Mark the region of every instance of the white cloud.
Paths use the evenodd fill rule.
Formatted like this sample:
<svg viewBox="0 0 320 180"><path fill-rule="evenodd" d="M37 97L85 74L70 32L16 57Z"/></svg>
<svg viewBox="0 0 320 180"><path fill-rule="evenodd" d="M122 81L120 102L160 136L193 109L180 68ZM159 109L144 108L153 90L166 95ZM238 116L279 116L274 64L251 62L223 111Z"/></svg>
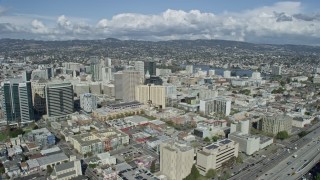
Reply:
<svg viewBox="0 0 320 180"><path fill-rule="evenodd" d="M126 13L118 14L109 19L101 19L96 24L89 23L86 19L65 17L65 15L61 15L53 21L48 18L46 20L27 19L12 21L13 18L20 19L23 17L17 16L0 16L0 24L5 22L6 26L0 26L0 28L6 27L6 31L0 30L0 32L9 32L11 28L13 32L23 34L26 38L51 39L65 40L70 39L98 39L112 37L123 39L156 40L189 39L221 39L242 41L263 42L268 38L268 43L276 42L291 43L311 44L320 39L320 14L314 14L312 15L304 13L303 5L299 2L278 2L271 6L266 6L237 13L231 12L226 12L222 14L207 13L196 10L186 11L169 9L160 14L148 15L132 13ZM292 37L296 37L296 41L292 41ZM3 33L1 37L6 37Z"/></svg>

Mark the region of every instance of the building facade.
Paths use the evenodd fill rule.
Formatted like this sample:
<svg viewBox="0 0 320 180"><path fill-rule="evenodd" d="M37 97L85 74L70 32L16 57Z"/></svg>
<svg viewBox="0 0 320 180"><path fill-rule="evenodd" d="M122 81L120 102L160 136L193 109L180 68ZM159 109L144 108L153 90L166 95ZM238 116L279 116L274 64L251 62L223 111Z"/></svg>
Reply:
<svg viewBox="0 0 320 180"><path fill-rule="evenodd" d="M136 92L135 90L136 96L136 100L147 105L150 103L150 105L155 106L161 108L165 108L166 106L166 86L150 85L138 85L140 86L136 86Z"/></svg>
<svg viewBox="0 0 320 180"><path fill-rule="evenodd" d="M234 157L238 157L238 143L235 142L229 139L223 139L216 142L205 147L200 151L197 152L197 158L196 165L201 175L206 175L207 171L211 169L217 169L221 168L222 164L230 159Z"/></svg>
<svg viewBox="0 0 320 180"><path fill-rule="evenodd" d="M29 82L22 83L13 81L11 82L5 82L3 88L3 104L4 116L6 123L10 125L13 124L26 123L34 121L34 116L32 100L31 83Z"/></svg>
<svg viewBox="0 0 320 180"><path fill-rule="evenodd" d="M231 100L223 97L218 97L214 98L205 100L200 100L200 112L204 114L204 115L208 115L214 112L215 113L220 113L227 116L230 115L231 109Z"/></svg>
<svg viewBox="0 0 320 180"><path fill-rule="evenodd" d="M68 115L73 113L74 107L74 101L73 97L74 95L73 91L73 87L71 83L55 83L53 84L48 84L46 87L46 98L47 114L49 118L55 118L64 117Z"/></svg>
<svg viewBox="0 0 320 180"><path fill-rule="evenodd" d="M126 71L115 73L115 95L116 99L121 99L126 102L130 102L135 100L135 90L137 85L141 84L140 77L141 77L139 72L138 71L134 71L126 70Z"/></svg>
<svg viewBox="0 0 320 180"><path fill-rule="evenodd" d="M34 108L38 113L43 114L46 112L46 98L45 91L46 83L32 82L31 87L32 85L32 96Z"/></svg>
<svg viewBox="0 0 320 180"><path fill-rule="evenodd" d="M173 180L179 180L183 179L190 174L192 166L193 166L194 162L194 150L192 147L188 146L185 144L181 144L177 142L171 142L167 143L162 143L160 146L160 169L161 173L168 177L168 179Z"/></svg>
<svg viewBox="0 0 320 180"><path fill-rule="evenodd" d="M264 116L263 115L261 122L260 121L261 125L260 126L262 131L276 135L277 133L282 131L286 131L290 134L291 133L292 125L292 117L282 114L268 114Z"/></svg>
<svg viewBox="0 0 320 180"><path fill-rule="evenodd" d="M80 107L86 112L91 112L96 109L97 109L97 97L94 95L90 93L84 93L86 94L81 94L80 97Z"/></svg>

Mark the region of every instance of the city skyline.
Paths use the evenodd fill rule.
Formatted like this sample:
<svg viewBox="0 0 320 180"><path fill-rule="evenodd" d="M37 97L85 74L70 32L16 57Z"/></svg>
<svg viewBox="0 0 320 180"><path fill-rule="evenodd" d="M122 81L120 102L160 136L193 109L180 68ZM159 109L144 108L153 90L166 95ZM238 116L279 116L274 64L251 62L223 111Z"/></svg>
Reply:
<svg viewBox="0 0 320 180"><path fill-rule="evenodd" d="M3 0L0 4L0 38L51 40L94 39L116 38L124 40L128 39L157 41L183 39L217 39L241 41L260 43L293 44L320 45L320 17L319 2L310 0L306 1L277 1L259 2L250 0L241 3L233 1L224 2L214 1L157 1L153 2L145 1L127 1L123 0L115 2L105 1L57 1L53 2L45 1L32 1L25 2L18 0L9 1Z"/></svg>

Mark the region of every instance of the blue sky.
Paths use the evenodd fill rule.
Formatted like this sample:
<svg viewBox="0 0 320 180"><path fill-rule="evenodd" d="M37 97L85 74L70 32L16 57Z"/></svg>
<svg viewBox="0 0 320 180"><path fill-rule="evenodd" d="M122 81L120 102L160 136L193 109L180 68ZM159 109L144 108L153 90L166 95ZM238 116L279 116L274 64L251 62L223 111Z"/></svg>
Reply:
<svg viewBox="0 0 320 180"><path fill-rule="evenodd" d="M156 40L187 39L220 39L255 42L260 43L278 43L309 44L320 45L320 1L316 0L292 1L260 0L112 0L57 0L53 1L47 0L0 0L0 38L15 38L57 40L80 39L98 39L112 37L123 39Z"/></svg>

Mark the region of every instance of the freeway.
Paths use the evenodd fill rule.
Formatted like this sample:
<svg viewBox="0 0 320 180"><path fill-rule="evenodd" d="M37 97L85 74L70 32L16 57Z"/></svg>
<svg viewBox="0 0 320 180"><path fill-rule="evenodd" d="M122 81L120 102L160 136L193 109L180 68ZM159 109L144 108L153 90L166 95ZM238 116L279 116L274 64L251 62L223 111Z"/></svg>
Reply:
<svg viewBox="0 0 320 180"><path fill-rule="evenodd" d="M278 170L283 168L285 163L285 166L287 166L288 159L297 151L301 151L299 150L305 151L310 148L311 144L308 147L310 140L311 142L314 137L314 139L320 136L320 123L318 123L308 130L314 129L313 130L313 131L305 136L305 137L298 140L292 143L289 148L291 148L290 152L287 151L287 148L284 147L280 149L275 153L274 154L263 159L262 160L243 169L232 177L229 179L234 180L244 180L265 179L270 179L270 173L275 174L270 170L274 169ZM305 168L306 170L311 164L311 163ZM294 147L297 147L297 150L294 150ZM285 178L283 179L288 179L288 176ZM313 149L317 150L317 147Z"/></svg>
<svg viewBox="0 0 320 180"><path fill-rule="evenodd" d="M260 176L259 180L260 179L276 179L297 179L304 175L305 174L320 160L320 142L318 139L320 136L320 130L319 128L314 131L314 132L309 134L309 136L311 136L312 141L311 141L302 147L298 149L295 153L288 157L283 161L275 166L267 172L264 176ZM297 158L293 157L293 155L297 155Z"/></svg>

